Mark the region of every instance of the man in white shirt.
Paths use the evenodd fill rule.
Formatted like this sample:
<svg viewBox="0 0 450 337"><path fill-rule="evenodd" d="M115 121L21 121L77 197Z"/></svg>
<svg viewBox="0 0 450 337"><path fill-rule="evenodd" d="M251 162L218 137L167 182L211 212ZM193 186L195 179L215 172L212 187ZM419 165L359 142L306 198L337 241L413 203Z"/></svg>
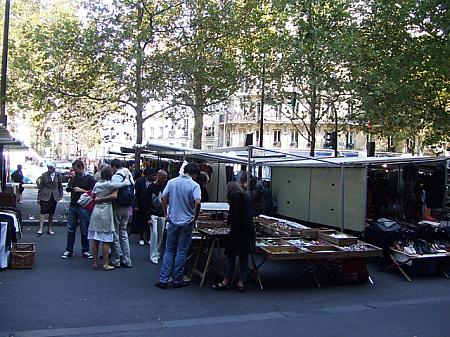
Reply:
<svg viewBox="0 0 450 337"><path fill-rule="evenodd" d="M168 221L166 247L161 268L159 281L154 285L162 289L166 289L170 276L173 275L173 288L180 288L188 285L183 281L183 277L187 253L191 242L192 232L200 211L201 201L201 193L200 186L194 180L200 172L198 165L194 163L189 163L184 168L184 174L169 181L163 192L161 201L164 215Z"/></svg>

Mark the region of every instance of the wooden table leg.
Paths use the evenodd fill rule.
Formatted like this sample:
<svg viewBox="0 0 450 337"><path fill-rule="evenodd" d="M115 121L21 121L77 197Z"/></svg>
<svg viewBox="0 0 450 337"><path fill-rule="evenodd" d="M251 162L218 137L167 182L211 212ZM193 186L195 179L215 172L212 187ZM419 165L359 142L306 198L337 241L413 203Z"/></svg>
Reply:
<svg viewBox="0 0 450 337"><path fill-rule="evenodd" d="M262 283L262 282L259 275L258 270L255 259L254 254L251 253L250 255L252 263L253 271L255 274L257 281L257 282L259 285L260 290L262 290L264 289Z"/></svg>
<svg viewBox="0 0 450 337"><path fill-rule="evenodd" d="M438 270L443 274L446 279L449 279L450 278L447 272L442 267L438 267Z"/></svg>
<svg viewBox="0 0 450 337"><path fill-rule="evenodd" d="M200 242L200 244L196 255L190 277L192 281L192 279L194 275L197 270L197 265L200 257L202 253L203 245L203 243L205 239L203 238Z"/></svg>
<svg viewBox="0 0 450 337"><path fill-rule="evenodd" d="M213 239L212 243L209 249L209 253L208 256L203 273L201 280L200 287L203 287L204 283L206 279L206 275L208 271L209 266L211 261L214 250L214 248L216 244L217 239Z"/></svg>
<svg viewBox="0 0 450 337"><path fill-rule="evenodd" d="M393 256L392 254L389 254L391 259L395 265L406 279L410 282L412 282L412 280L408 275L397 261ZM409 260L407 261L406 260L403 264L407 262L411 260Z"/></svg>

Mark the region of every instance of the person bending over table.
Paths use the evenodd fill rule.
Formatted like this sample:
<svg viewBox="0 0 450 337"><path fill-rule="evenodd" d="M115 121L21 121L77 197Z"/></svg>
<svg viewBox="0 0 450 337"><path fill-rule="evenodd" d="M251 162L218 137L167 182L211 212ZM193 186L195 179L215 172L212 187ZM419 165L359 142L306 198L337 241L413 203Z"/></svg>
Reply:
<svg viewBox="0 0 450 337"><path fill-rule="evenodd" d="M230 231L226 241L225 252L226 259L225 264L225 274L223 280L212 287L215 290L225 290L230 288L235 268L236 256L239 256L239 265L240 269L238 282L235 286L239 292L244 292L248 273L248 254L253 252L255 248L255 230L253 222L253 210L252 202L248 194L244 192L237 182L229 182L227 185L227 199L230 205L229 214L227 222L230 227Z"/></svg>

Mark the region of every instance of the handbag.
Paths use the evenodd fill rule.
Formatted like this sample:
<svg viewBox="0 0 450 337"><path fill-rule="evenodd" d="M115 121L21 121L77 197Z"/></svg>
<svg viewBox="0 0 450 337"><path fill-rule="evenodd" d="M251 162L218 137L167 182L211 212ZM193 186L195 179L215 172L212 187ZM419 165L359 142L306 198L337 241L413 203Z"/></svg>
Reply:
<svg viewBox="0 0 450 337"><path fill-rule="evenodd" d="M92 212L95 205L95 196L93 192L92 191L88 191L88 192L83 193L80 197L77 203L80 206L86 209L91 213Z"/></svg>

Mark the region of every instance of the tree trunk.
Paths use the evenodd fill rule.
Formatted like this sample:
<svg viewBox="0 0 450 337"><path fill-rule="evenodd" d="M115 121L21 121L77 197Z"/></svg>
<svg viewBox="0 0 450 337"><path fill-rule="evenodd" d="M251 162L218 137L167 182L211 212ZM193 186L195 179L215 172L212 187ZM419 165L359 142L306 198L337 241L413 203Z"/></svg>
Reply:
<svg viewBox="0 0 450 337"><path fill-rule="evenodd" d="M315 153L316 137L316 102L317 98L316 89L316 85L314 84L312 85L311 86L311 92L310 113L310 156L313 157Z"/></svg>
<svg viewBox="0 0 450 337"><path fill-rule="evenodd" d="M192 107L192 108L194 115L194 125L193 144L193 148L197 149L201 149L202 147L202 142L203 120L203 106L199 105L196 105Z"/></svg>
<svg viewBox="0 0 450 337"><path fill-rule="evenodd" d="M135 48L136 52L135 85L136 83L136 105L135 109L136 115L136 144L141 145L143 140L143 113L145 109L143 94L142 78L142 74L144 56L144 51L141 46L141 41L138 37ZM135 160L134 164L135 170L140 169L140 159L142 151L141 148L135 148ZM143 9L143 3L139 2L137 7L138 15L138 22L140 26L143 21L144 10Z"/></svg>
<svg viewBox="0 0 450 337"><path fill-rule="evenodd" d="M143 138L143 112L144 108L141 99L141 103L137 105L136 110L136 144L142 144ZM140 169L140 159L142 151L142 149L136 147L135 150L135 169Z"/></svg>
<svg viewBox="0 0 450 337"><path fill-rule="evenodd" d="M203 98L203 94L201 86L197 85L195 91L195 104L191 107L193 111L194 115L194 125L193 144L193 148L197 149L201 149L202 147L203 120L203 118L205 103Z"/></svg>

